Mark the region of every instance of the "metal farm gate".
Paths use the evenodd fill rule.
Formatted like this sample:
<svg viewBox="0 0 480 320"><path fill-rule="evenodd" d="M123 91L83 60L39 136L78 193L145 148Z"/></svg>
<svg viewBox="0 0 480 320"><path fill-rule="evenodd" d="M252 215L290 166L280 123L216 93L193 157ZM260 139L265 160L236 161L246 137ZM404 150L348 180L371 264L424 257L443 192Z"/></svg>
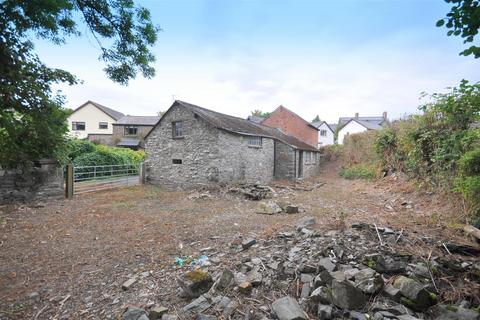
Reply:
<svg viewBox="0 0 480 320"><path fill-rule="evenodd" d="M68 165L67 168L66 194L69 199L75 195L120 187L131 186L141 184L143 180L143 164L135 165L125 164L127 165L110 165L88 166L78 166Z"/></svg>

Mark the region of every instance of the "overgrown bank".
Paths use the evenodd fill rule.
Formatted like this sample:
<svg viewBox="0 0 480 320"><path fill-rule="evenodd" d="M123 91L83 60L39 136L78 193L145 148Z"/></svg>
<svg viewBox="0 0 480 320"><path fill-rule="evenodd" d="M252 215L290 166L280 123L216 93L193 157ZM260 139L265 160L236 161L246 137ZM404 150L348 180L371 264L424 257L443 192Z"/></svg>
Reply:
<svg viewBox="0 0 480 320"><path fill-rule="evenodd" d="M409 178L414 179L422 186L457 194L463 203L464 210L468 215L472 224L479 226L480 222L480 84L470 85L464 80L458 88L454 88L447 94L434 94L430 96L430 101L420 107L421 114L410 116L394 122L384 129L379 131L373 131L349 136L339 150L343 164L343 168L340 174L347 178L374 178L397 172L405 173Z"/></svg>

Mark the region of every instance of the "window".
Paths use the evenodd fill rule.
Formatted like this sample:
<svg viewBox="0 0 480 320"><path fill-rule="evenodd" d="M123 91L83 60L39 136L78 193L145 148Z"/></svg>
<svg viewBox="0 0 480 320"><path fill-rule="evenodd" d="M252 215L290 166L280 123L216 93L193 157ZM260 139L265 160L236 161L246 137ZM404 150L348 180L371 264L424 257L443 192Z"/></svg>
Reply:
<svg viewBox="0 0 480 320"><path fill-rule="evenodd" d="M137 135L137 132L138 128L133 126L126 126L124 131L124 135L127 136L133 136Z"/></svg>
<svg viewBox="0 0 480 320"><path fill-rule="evenodd" d="M72 130L83 131L85 130L85 122L72 122Z"/></svg>
<svg viewBox="0 0 480 320"><path fill-rule="evenodd" d="M172 138L183 138L184 136L183 125L183 121L174 121L176 122L172 122Z"/></svg>
<svg viewBox="0 0 480 320"><path fill-rule="evenodd" d="M106 122L99 122L99 129L108 129L108 123Z"/></svg>
<svg viewBox="0 0 480 320"><path fill-rule="evenodd" d="M320 136L325 136L323 137L327 136L327 130L320 130Z"/></svg>
<svg viewBox="0 0 480 320"><path fill-rule="evenodd" d="M175 164L182 164L183 160L182 162L182 159L172 159L172 163Z"/></svg>
<svg viewBox="0 0 480 320"><path fill-rule="evenodd" d="M308 164L315 164L316 160L316 153L314 152L306 152L305 155L305 163Z"/></svg>
<svg viewBox="0 0 480 320"><path fill-rule="evenodd" d="M249 137L248 140L248 146L257 147L261 147L262 145L262 138L260 137Z"/></svg>

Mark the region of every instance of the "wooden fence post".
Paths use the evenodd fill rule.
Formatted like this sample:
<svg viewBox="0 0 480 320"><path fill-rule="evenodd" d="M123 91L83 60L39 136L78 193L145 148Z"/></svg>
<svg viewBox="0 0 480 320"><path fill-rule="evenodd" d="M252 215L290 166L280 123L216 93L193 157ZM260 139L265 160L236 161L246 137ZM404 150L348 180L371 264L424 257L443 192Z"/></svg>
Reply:
<svg viewBox="0 0 480 320"><path fill-rule="evenodd" d="M66 198L71 199L73 198L74 194L74 181L73 168L73 164L68 164L67 167L66 174L67 172L66 187Z"/></svg>
<svg viewBox="0 0 480 320"><path fill-rule="evenodd" d="M139 166L139 183L141 184L145 184L145 163L143 162L141 162Z"/></svg>

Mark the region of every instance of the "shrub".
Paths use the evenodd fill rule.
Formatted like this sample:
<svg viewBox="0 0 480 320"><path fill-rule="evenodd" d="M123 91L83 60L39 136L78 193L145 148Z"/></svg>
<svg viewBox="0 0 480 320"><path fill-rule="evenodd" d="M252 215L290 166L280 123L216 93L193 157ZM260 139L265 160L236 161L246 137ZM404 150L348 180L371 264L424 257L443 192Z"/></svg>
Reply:
<svg viewBox="0 0 480 320"><path fill-rule="evenodd" d="M373 164L357 164L351 166L347 168L342 168L339 175L347 179L373 179L377 176L376 171L377 173L376 166Z"/></svg>
<svg viewBox="0 0 480 320"><path fill-rule="evenodd" d="M98 145L89 141L85 141L76 139L69 140L66 156L67 160L77 166L120 165L126 164L137 165L144 160L144 151L136 151L126 148L113 147L102 145Z"/></svg>
<svg viewBox="0 0 480 320"><path fill-rule="evenodd" d="M480 148L473 150L465 153L458 161L458 171L460 175L465 176L480 176Z"/></svg>
<svg viewBox="0 0 480 320"><path fill-rule="evenodd" d="M362 163L369 163L376 164L379 160L378 154L375 152L374 142L376 138L376 131L368 131L361 133L353 134L346 137L342 146L341 151L341 157L344 165L347 167Z"/></svg>

